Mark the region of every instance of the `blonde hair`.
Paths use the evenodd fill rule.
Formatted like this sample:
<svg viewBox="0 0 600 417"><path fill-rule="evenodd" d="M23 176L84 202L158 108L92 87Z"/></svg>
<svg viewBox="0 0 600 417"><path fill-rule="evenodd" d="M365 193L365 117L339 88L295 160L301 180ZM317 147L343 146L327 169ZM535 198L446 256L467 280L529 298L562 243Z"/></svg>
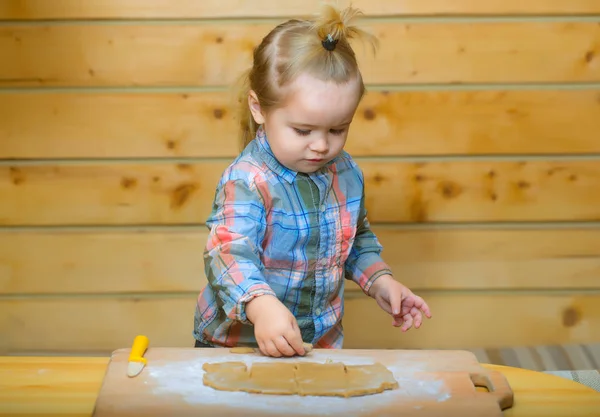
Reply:
<svg viewBox="0 0 600 417"><path fill-rule="evenodd" d="M254 139L259 126L255 121L248 106L248 97L250 90L254 91L262 110L267 111L276 107L282 100L281 88L289 84L301 73L306 73L319 79L339 83L347 82L354 77L358 78L360 85L360 97L364 94L365 88L354 52L348 40L355 38L368 41L375 51L377 40L373 35L353 25L353 20L362 13L357 9L348 7L341 11L330 5L324 5L321 14L314 20L291 19L277 26L263 38L262 42L253 51L253 66L243 75L241 88L238 98L240 109L240 138L242 149Z"/></svg>

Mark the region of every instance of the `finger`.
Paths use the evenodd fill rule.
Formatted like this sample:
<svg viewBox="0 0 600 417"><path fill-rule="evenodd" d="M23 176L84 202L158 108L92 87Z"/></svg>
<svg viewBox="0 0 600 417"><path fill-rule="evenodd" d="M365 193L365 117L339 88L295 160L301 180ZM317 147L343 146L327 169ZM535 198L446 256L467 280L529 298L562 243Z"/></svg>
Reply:
<svg viewBox="0 0 600 417"><path fill-rule="evenodd" d="M276 357L280 357L282 356L272 340L266 340L264 343L266 352L268 353L268 356Z"/></svg>
<svg viewBox="0 0 600 417"><path fill-rule="evenodd" d="M413 318L410 314L406 314L403 318L404 320L404 324L401 329L404 333L405 332L410 329L413 323Z"/></svg>
<svg viewBox="0 0 600 417"><path fill-rule="evenodd" d="M417 296L415 296L415 307L419 308L428 318L431 318L431 312L429 307L427 303L421 297Z"/></svg>
<svg viewBox="0 0 600 417"><path fill-rule="evenodd" d="M389 294L389 304L391 308L391 315L396 316L400 315L401 310L402 298L402 293L391 291Z"/></svg>
<svg viewBox="0 0 600 417"><path fill-rule="evenodd" d="M422 314L420 310L419 310L415 307L414 306L411 310L410 315L413 317L414 325L415 328L419 328L421 326L422 322Z"/></svg>
<svg viewBox="0 0 600 417"><path fill-rule="evenodd" d="M388 301L381 297L382 296L377 296L375 299L380 308L386 312L391 315L393 315L392 310Z"/></svg>
<svg viewBox="0 0 600 417"><path fill-rule="evenodd" d="M290 345L286 339L283 335L282 335L275 339L275 346L276 348L282 355L287 356L293 356L297 353L295 351Z"/></svg>
<svg viewBox="0 0 600 417"><path fill-rule="evenodd" d="M298 354L302 356L306 353L304 347L302 337L299 329L296 325L291 328L284 336L286 341L293 351Z"/></svg>
<svg viewBox="0 0 600 417"><path fill-rule="evenodd" d="M269 355L265 347L265 345L263 341L261 340L257 340L258 346L260 351L262 355L266 356L270 356Z"/></svg>

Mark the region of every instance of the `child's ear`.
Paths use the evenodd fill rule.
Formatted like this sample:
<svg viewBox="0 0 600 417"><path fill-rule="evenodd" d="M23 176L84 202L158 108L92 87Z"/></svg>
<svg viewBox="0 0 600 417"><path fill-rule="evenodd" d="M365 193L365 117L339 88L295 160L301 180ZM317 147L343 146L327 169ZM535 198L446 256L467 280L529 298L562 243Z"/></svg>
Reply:
<svg viewBox="0 0 600 417"><path fill-rule="evenodd" d="M261 107L255 92L251 90L248 96L248 102L249 108L256 123L260 125L264 124L265 120L264 116L262 112Z"/></svg>

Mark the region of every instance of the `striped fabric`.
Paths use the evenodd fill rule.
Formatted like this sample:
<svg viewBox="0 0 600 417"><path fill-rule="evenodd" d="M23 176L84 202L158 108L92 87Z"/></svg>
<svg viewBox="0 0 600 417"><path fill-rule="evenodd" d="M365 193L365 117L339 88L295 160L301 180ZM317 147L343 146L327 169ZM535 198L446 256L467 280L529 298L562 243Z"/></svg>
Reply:
<svg viewBox="0 0 600 417"><path fill-rule="evenodd" d="M469 349L477 357L480 362L517 367L538 371L560 371L583 370L600 370L600 343L592 343L588 344L578 344L544 345L502 348L478 349Z"/></svg>
<svg viewBox="0 0 600 417"><path fill-rule="evenodd" d="M600 392L600 343L590 343L588 344L576 344L548 345L482 349L467 349L477 356L479 362L523 368L546 373L569 379L587 386Z"/></svg>
<svg viewBox="0 0 600 417"><path fill-rule="evenodd" d="M600 371L596 370L589 370L587 371L546 371L546 373L571 380L587 386L599 392L600 392Z"/></svg>

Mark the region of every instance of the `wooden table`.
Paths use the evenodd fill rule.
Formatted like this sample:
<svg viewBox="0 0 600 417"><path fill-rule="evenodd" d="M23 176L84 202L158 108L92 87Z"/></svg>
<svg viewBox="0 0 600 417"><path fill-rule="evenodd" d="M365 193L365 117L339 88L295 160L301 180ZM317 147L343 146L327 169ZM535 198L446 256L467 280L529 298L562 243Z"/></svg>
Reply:
<svg viewBox="0 0 600 417"><path fill-rule="evenodd" d="M105 357L0 357L0 416L30 416L34 415L77 416L91 416L109 359ZM505 412L505 416L520 417L540 416L549 417L600 416L600 394L588 387L560 377L522 369L484 364L485 368L498 370L506 376L515 394L515 405Z"/></svg>

